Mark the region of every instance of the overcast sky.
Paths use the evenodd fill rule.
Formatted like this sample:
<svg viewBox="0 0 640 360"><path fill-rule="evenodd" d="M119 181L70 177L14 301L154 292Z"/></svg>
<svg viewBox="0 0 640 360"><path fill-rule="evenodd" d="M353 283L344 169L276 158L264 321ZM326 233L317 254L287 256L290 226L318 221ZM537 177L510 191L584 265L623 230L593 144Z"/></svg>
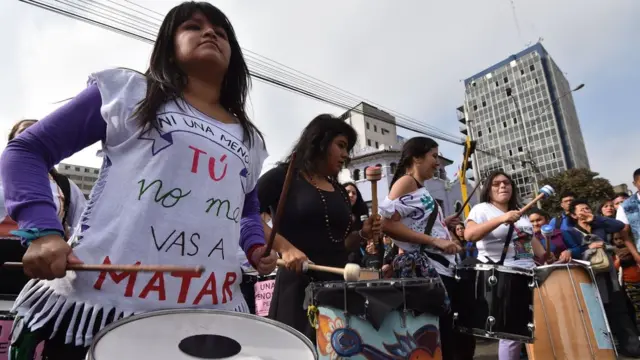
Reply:
<svg viewBox="0 0 640 360"><path fill-rule="evenodd" d="M453 134L459 134L455 109L464 100L462 80L515 53L542 37L543 44L574 86L584 82L585 88L574 94L575 101L592 169L616 184L630 183L632 172L640 166L640 154L637 148L640 131L638 112L640 73L640 48L637 44L640 31L640 0L550 0L386 1L348 0L303 1L219 0L214 3L225 12L235 27L242 47ZM152 47L148 44L14 0L1 0L0 5L0 41L5 44L0 56L0 99L0 135L4 140L13 122L25 117L40 117L55 109L54 101L70 97L82 90L91 72L119 65L145 71ZM317 114L327 112L339 115L343 110L255 81L251 96L250 115L265 134L271 163L283 157L306 124ZM95 157L96 145L65 161L78 164L98 167L101 161ZM133 1L163 14L179 1ZM441 153L457 162L461 159L461 147L441 142ZM450 177L455 171L455 165L449 168ZM400 135L411 136L408 132L400 130Z"/></svg>

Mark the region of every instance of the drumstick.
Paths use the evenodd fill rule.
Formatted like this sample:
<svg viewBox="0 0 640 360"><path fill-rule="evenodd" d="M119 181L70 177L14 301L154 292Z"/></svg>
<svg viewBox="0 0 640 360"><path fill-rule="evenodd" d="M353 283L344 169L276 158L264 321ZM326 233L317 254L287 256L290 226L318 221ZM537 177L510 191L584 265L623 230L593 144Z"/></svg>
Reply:
<svg viewBox="0 0 640 360"><path fill-rule="evenodd" d="M365 176L368 181L370 181L371 187L371 209L372 219L375 220L378 218L378 206L377 183L381 179L382 173L381 168L376 166L377 167L370 167L366 168L365 172ZM380 264L384 263L384 246L383 242L379 241L378 237L374 235L372 240L373 240L375 246L377 247Z"/></svg>
<svg viewBox="0 0 640 360"><path fill-rule="evenodd" d="M481 183L482 182L478 181L472 190L472 191L467 197L467 198L462 206L459 211L455 213L455 217L460 217L460 216L464 211L465 207L467 206L469 202L472 198L474 194L479 187Z"/></svg>
<svg viewBox="0 0 640 360"><path fill-rule="evenodd" d="M203 266L191 267L187 267L171 265L128 265L106 264L67 264L67 270L82 271L109 271L132 272L179 272L202 273L206 270ZM24 264L20 262L5 262L2 266L10 268L23 268Z"/></svg>
<svg viewBox="0 0 640 360"><path fill-rule="evenodd" d="M536 205L536 203L544 198L552 196L555 194L555 190L550 186L548 185L544 185L540 190L540 192L534 199L519 210L520 214L523 214L528 210L535 205Z"/></svg>
<svg viewBox="0 0 640 360"><path fill-rule="evenodd" d="M280 221L282 217L288 192L292 181L293 173L293 165L295 161L296 153L294 152L290 155L290 160L286 174L282 190L280 196L277 208L275 214L272 214L272 227L270 235L266 245L266 249L262 257L268 257L271 251L275 237L279 228Z"/></svg>
<svg viewBox="0 0 640 360"><path fill-rule="evenodd" d="M344 277L345 281L358 281L360 277L360 265L350 263L346 264L345 268L341 268L331 267L313 264L309 263L305 263L304 267L304 271L309 270L336 274ZM285 267L286 265L285 261L281 259L277 259L277 265L281 267Z"/></svg>

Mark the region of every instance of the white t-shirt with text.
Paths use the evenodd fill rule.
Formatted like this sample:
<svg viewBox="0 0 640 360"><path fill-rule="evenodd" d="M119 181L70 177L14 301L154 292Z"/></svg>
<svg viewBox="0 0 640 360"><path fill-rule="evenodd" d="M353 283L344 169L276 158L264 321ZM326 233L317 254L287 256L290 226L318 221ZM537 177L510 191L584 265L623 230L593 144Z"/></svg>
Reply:
<svg viewBox="0 0 640 360"><path fill-rule="evenodd" d="M531 241L533 234L533 228L531 223L527 217L523 215L514 225L514 229L511 242L505 258L504 265L525 268L531 268L535 267L535 263L533 259L533 250L531 245ZM505 242L509 229L509 225L503 224L487 234L483 239L476 242L479 260L485 262L489 259L496 263L500 260L504 247ZM505 213L490 203L481 203L476 205L472 208L466 221L472 221L478 224L484 223L492 219L503 215Z"/></svg>

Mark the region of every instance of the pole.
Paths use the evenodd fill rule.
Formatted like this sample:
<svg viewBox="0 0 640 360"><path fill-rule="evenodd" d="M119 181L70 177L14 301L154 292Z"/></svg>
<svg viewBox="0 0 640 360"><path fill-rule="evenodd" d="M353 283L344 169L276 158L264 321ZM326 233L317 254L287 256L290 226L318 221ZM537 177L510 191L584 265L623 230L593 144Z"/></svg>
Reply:
<svg viewBox="0 0 640 360"><path fill-rule="evenodd" d="M474 120L469 118L468 103L468 99L467 94L465 88L465 94L463 107L464 117L466 121L467 131L468 132L467 137L465 141L467 144L467 148L469 148L470 141L474 140L473 136L472 121ZM472 163L476 165L472 167L472 168L476 184L479 184L478 188L482 188L481 179L478 160L477 157L477 152L474 151L472 155ZM465 209L465 219L468 215L469 211ZM464 192L467 193L467 188L468 187L464 186ZM464 181L460 180L461 187ZM465 176L466 168L464 172L461 173ZM467 157L463 162L466 162ZM466 184L466 178L464 182Z"/></svg>
<svg viewBox="0 0 640 360"><path fill-rule="evenodd" d="M466 219L469 214L470 210L470 206L468 205L467 198L468 197L466 179L466 172L468 165L468 160L470 156L471 144L471 140L469 136L467 136L465 142L465 148L464 157L462 163L461 170L459 173L459 181L461 188L461 198L463 202L464 206L464 213Z"/></svg>

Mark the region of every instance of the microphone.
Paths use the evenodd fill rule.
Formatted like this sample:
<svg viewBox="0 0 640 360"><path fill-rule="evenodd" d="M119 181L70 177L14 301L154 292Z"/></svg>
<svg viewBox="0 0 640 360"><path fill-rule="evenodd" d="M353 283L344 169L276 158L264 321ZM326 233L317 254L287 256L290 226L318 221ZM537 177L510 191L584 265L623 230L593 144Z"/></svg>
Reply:
<svg viewBox="0 0 640 360"><path fill-rule="evenodd" d="M551 237L553 233L554 228L551 225L547 224L541 227L541 233L545 240L546 250L546 260L548 261L551 257Z"/></svg>

